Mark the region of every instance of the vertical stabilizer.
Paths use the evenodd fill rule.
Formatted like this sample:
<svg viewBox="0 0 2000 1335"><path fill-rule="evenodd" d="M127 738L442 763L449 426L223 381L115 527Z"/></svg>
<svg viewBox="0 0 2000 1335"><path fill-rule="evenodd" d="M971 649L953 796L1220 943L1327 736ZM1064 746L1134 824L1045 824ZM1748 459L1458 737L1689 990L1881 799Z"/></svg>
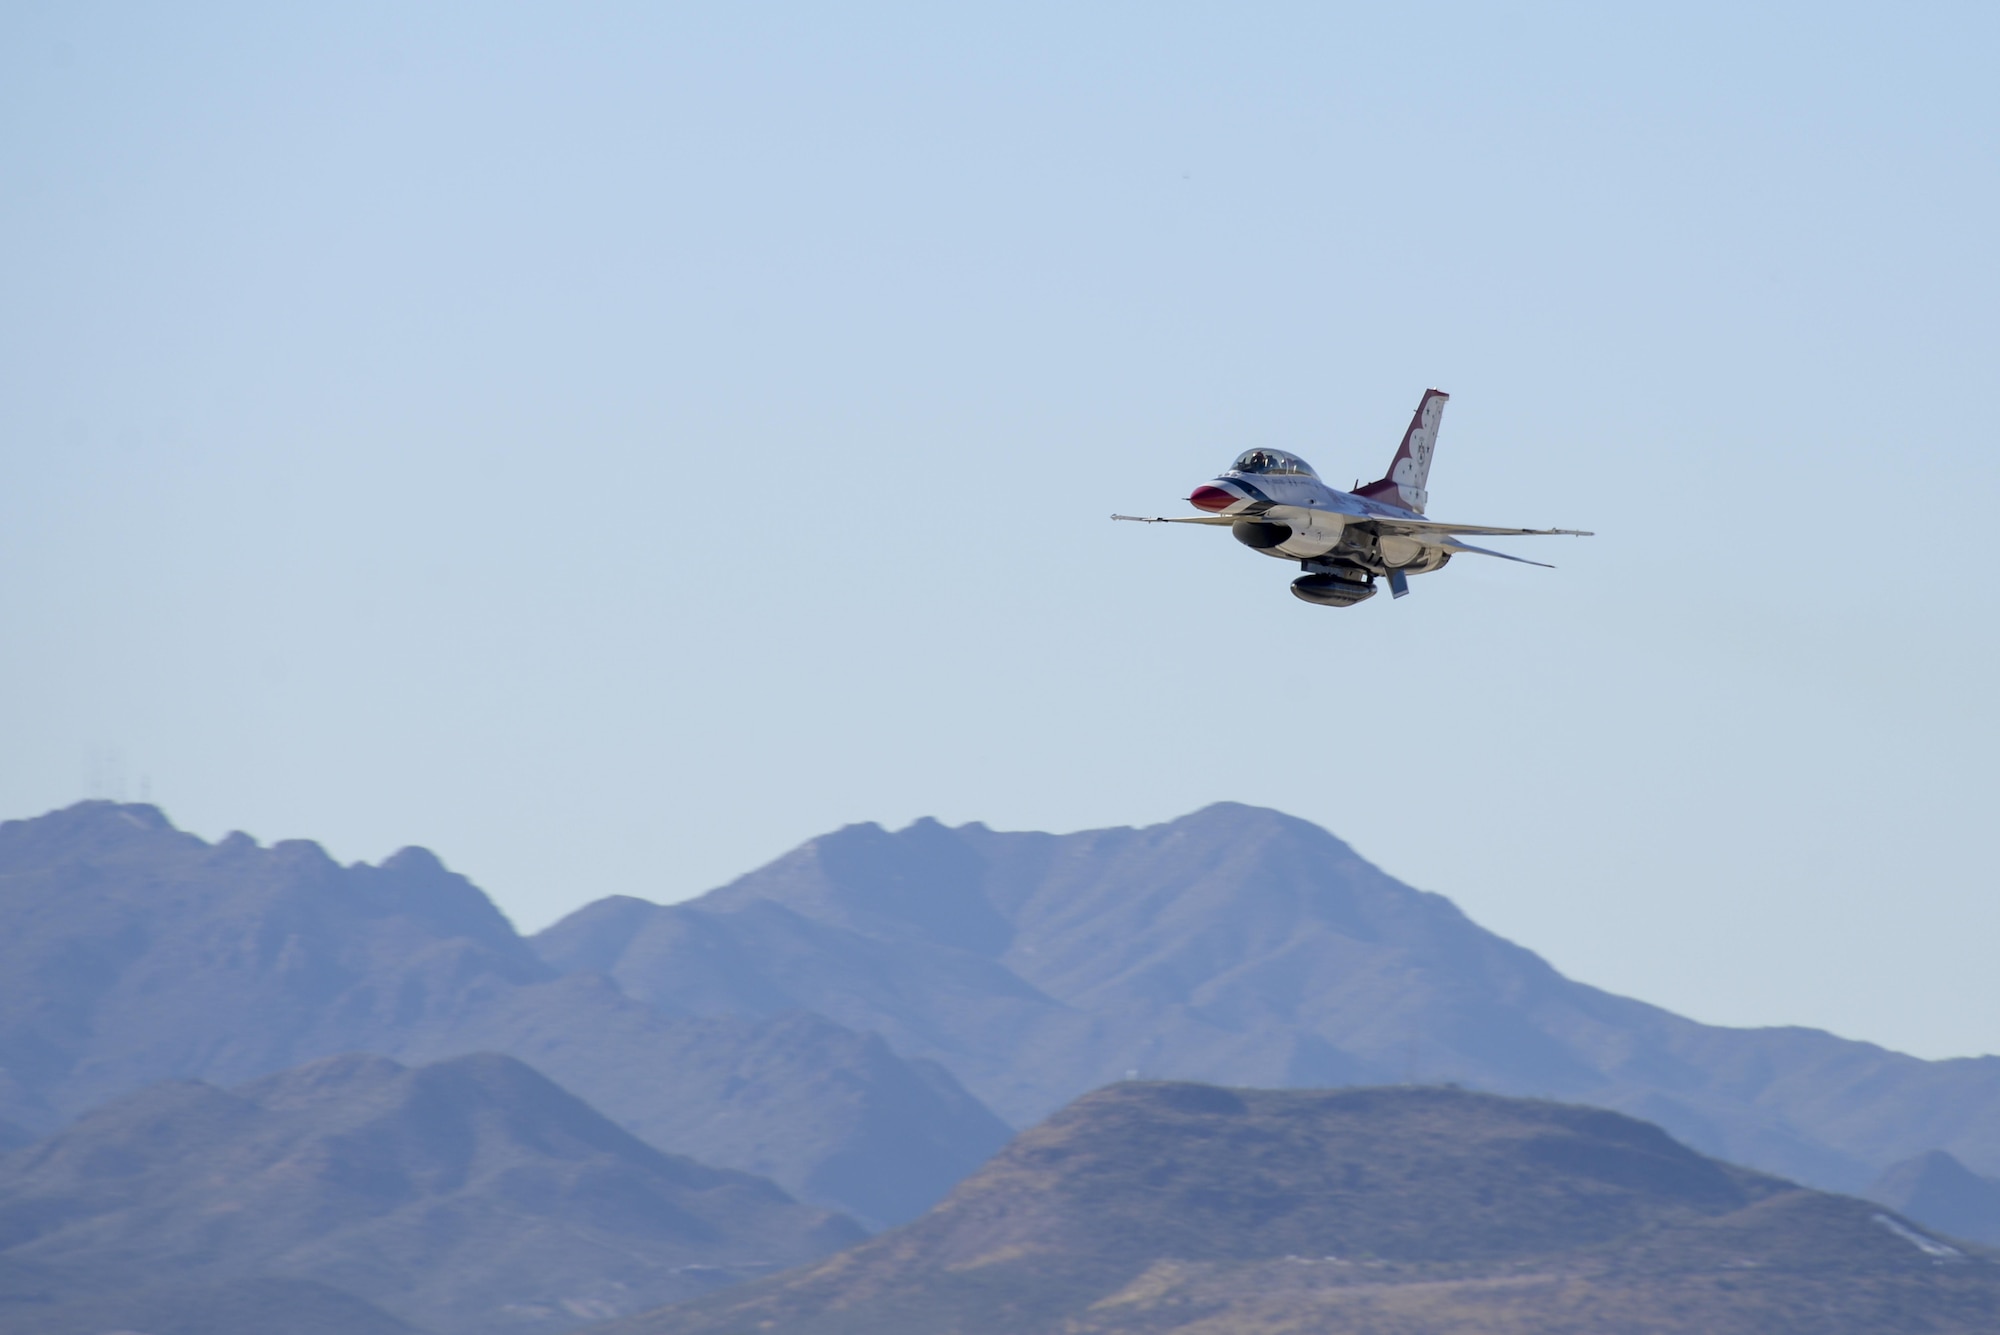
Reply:
<svg viewBox="0 0 2000 1335"><path fill-rule="evenodd" d="M1435 389L1427 389L1424 394L1385 476L1357 489L1356 494L1402 506L1420 514L1424 512L1427 502L1427 479L1443 409L1450 395Z"/></svg>

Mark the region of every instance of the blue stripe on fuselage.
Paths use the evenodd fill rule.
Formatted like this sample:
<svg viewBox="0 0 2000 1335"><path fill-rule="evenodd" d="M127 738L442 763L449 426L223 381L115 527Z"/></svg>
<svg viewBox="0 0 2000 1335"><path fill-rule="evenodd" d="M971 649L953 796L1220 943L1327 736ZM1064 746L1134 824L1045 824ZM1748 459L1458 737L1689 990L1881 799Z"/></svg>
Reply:
<svg viewBox="0 0 2000 1335"><path fill-rule="evenodd" d="M1217 481L1228 483L1260 506L1287 505L1324 509L1349 516L1368 518L1401 518L1419 520L1423 517L1412 510L1354 493L1332 489L1316 479L1304 480L1301 485L1308 494L1296 500L1276 498L1241 474L1231 472L1218 476Z"/></svg>

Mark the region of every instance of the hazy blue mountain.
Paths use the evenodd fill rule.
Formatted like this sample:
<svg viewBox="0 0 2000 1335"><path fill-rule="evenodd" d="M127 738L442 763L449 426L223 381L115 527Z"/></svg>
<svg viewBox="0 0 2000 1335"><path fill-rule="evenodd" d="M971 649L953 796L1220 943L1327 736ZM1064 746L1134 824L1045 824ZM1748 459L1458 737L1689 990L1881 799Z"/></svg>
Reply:
<svg viewBox="0 0 2000 1335"><path fill-rule="evenodd" d="M92 801L33 820L0 823L0 1063L11 1077L0 1089L19 1111L4 1114L40 1130L157 1080L192 1076L227 1085L336 1051L392 1051L412 1026L489 994L545 978L548 974L483 894L421 850L407 849L378 866L337 866L316 844L290 840L265 849L239 834L212 845L174 829L155 808Z"/></svg>
<svg viewBox="0 0 2000 1335"><path fill-rule="evenodd" d="M2000 1247L2000 1180L1975 1174L1946 1151L1933 1151L1890 1166L1869 1188L1866 1195L1930 1227L1963 1239Z"/></svg>
<svg viewBox="0 0 2000 1335"><path fill-rule="evenodd" d="M583 974L496 997L455 1017L416 1028L395 1053L410 1060L429 1060L463 1051L504 1050L527 1061L650 1141L714 1163L770 1177L803 1199L848 1212L871 1227L887 1227L914 1217L1007 1141L1010 1129L936 1063L898 1056L879 1036L854 1032L817 1015L792 1010L759 1017L674 1018L624 996L600 974Z"/></svg>
<svg viewBox="0 0 2000 1335"><path fill-rule="evenodd" d="M53 1295L92 1299L147 1285L285 1280L317 1282L441 1335L507 1330L550 1332L659 1304L816 1258L866 1236L850 1219L795 1202L768 1179L713 1168L653 1149L514 1058L480 1054L414 1070L375 1056L334 1057L226 1091L198 1082L164 1082L87 1114L69 1129L0 1161L0 1256L54 1278ZM60 1301L6 1306L61 1308Z"/></svg>
<svg viewBox="0 0 2000 1335"><path fill-rule="evenodd" d="M942 1062L987 1104L1020 1125L1127 1073L1269 1087L1449 1079L1496 1091L1594 1103L1653 1119L1706 1152L1838 1190L1860 1190L1888 1163L1941 1146L1977 1167L2000 1170L2000 1058L1928 1062L1805 1028L1714 1028L1565 979L1535 955L1480 928L1443 897L1400 884L1321 829L1276 812L1223 803L1165 825L1058 836L921 822L894 834L863 824L825 836L703 898L664 908L621 898L594 903L534 938L541 956L557 968L607 971L630 996L682 1013L765 1015L800 1007L884 1036L899 1052Z"/></svg>
<svg viewBox="0 0 2000 1335"><path fill-rule="evenodd" d="M230 1085L340 1052L368 1051L415 1063L486 1050L517 1055L658 1147L772 1177L803 1198L881 1225L915 1216L1004 1142L1008 1129L941 1068L899 1056L880 1040L818 1017L763 1011L750 1018L707 1018L633 1001L602 975L562 976L541 961L479 890L422 849L405 849L379 866L341 866L304 840L263 847L239 834L213 845L175 829L153 808L91 801L32 820L0 823L0 1120L43 1134L87 1110L163 1079Z"/></svg>
<svg viewBox="0 0 2000 1335"><path fill-rule="evenodd" d="M271 1278L205 1283L171 1278L134 1285L128 1276L80 1284L76 1276L12 1262L0 1254L0 1335L274 1335L429 1335L357 1297L315 1281Z"/></svg>
<svg viewBox="0 0 2000 1335"><path fill-rule="evenodd" d="M612 1324L603 1335L1292 1335L1302 1332L1372 1332L1376 1335L1751 1335L1810 1331L1817 1335L1984 1335L2000 1327L2000 1266L1861 1200L1820 1193L1698 1155L1654 1126L1608 1111L1437 1088L1269 1091L1174 1083L1124 1083L1096 1091L1021 1136L919 1221L810 1266Z"/></svg>

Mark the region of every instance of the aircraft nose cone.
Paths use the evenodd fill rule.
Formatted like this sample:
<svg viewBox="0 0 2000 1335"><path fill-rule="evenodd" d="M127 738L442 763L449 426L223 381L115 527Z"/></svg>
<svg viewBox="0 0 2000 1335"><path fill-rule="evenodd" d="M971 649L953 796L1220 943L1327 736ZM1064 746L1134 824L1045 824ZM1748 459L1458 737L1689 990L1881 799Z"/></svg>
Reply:
<svg viewBox="0 0 2000 1335"><path fill-rule="evenodd" d="M1237 502L1239 498L1215 486L1202 485L1194 489L1188 499L1196 507L1206 511L1219 513Z"/></svg>

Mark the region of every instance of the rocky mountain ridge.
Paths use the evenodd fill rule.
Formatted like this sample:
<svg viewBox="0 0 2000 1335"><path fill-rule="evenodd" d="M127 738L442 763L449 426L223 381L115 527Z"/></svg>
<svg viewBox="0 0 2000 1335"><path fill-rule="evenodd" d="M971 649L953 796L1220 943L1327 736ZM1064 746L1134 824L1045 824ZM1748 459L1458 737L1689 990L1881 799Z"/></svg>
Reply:
<svg viewBox="0 0 2000 1335"><path fill-rule="evenodd" d="M1676 1335L1765 1335L1774 1329L1869 1335L1891 1330L1970 1335L2000 1326L2000 1265L1861 1200L1824 1194L1698 1155L1649 1124L1606 1111L1435 1087L1265 1092L1180 1083L1124 1083L1092 1093L1023 1135L919 1221L799 1270L606 1326L603 1335L909 1335L947 1330L963 1335L1258 1335L1309 1330L1414 1335L1582 1335L1609 1330Z"/></svg>
<svg viewBox="0 0 2000 1335"><path fill-rule="evenodd" d="M1869 1187L1866 1196L1948 1234L1992 1247L2000 1247L2000 1179L1975 1174L1947 1151L1934 1150L1891 1166Z"/></svg>
<svg viewBox="0 0 2000 1335"><path fill-rule="evenodd" d="M514 1054L658 1147L773 1178L795 1194L881 1226L916 1215L1003 1143L1009 1130L938 1067L898 1056L880 1039L808 1013L708 1018L632 1000L602 975L561 975L542 962L480 891L423 850L407 849L379 865L341 866L305 840L262 847L242 834L211 844L173 828L155 808L91 801L32 820L0 823L0 1119L37 1135L161 1080L198 1080L227 1087L331 1055L365 1050L417 1065L477 1051Z"/></svg>
<svg viewBox="0 0 2000 1335"><path fill-rule="evenodd" d="M1018 1126L1127 1073L1253 1086L1311 1086L1437 1080L1615 1108L1659 1123L1704 1152L1835 1190L1860 1191L1892 1162L1942 1147L1981 1171L2000 1171L2000 1057L1930 1062L1810 1029L1710 1027L1567 979L1531 952L1478 927L1445 898L1400 884L1321 829L1275 812L1221 803L1165 825L1058 836L919 822L895 834L864 824L826 835L706 896L665 907L617 897L592 903L533 939L552 967L604 971L630 996L674 1011L755 1016L800 1007L881 1035L901 1053L935 1060Z"/></svg>
<svg viewBox="0 0 2000 1335"><path fill-rule="evenodd" d="M609 897L524 942L479 890L421 850L344 868L307 842L204 841L176 830L153 808L96 802L0 826L0 1135L17 1146L162 1080L236 1087L339 1052L371 1051L414 1066L490 1051L526 1061L656 1148L771 1178L797 1197L882 1227L918 1216L1007 1139L976 1092L1025 1125L1074 1095L1136 1073L1258 1086L1330 1086L1441 1080L1622 1110L1659 1122L1704 1153L1843 1191L1865 1187L1911 1218L1976 1239L1993 1146L2000 1061L1926 1062L1808 1030L1716 1030L1567 980L1534 955L1479 928L1442 897L1402 886L1323 831L1273 812L1224 804L1162 826L1056 836L920 823L894 833L863 825L825 836L701 899L672 907ZM221 1276L170 1299L193 1312L224 1290L244 1312L280 1301L270 1284L288 1284L301 1313L360 1301L315 1278ZM36 1292L43 1259L0 1255L0 1296Z"/></svg>
<svg viewBox="0 0 2000 1335"><path fill-rule="evenodd" d="M481 1054L411 1070L380 1056L332 1057L225 1091L199 1082L165 1081L92 1112L58 1134L0 1161L0 1261L42 1276L39 1297L0 1304L0 1328L51 1321L120 1293L201 1284L213 1295L246 1284L322 1285L437 1335L509 1330L536 1335L686 1297L813 1259L862 1239L864 1231L845 1217L798 1204L767 1180L660 1153L513 1058Z"/></svg>

